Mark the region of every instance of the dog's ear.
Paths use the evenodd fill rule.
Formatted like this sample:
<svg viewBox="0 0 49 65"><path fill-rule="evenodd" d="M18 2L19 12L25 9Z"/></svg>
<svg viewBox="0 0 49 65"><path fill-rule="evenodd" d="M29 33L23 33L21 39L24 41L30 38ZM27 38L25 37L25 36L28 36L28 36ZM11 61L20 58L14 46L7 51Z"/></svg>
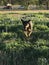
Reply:
<svg viewBox="0 0 49 65"><path fill-rule="evenodd" d="M30 19L27 21L32 21Z"/></svg>
<svg viewBox="0 0 49 65"><path fill-rule="evenodd" d="M24 21L25 20L21 19L23 25L24 25Z"/></svg>
<svg viewBox="0 0 49 65"><path fill-rule="evenodd" d="M29 18L28 22L32 21L30 20Z"/></svg>
<svg viewBox="0 0 49 65"><path fill-rule="evenodd" d="M23 22L23 19L20 20Z"/></svg>
<svg viewBox="0 0 49 65"><path fill-rule="evenodd" d="M22 19L21 20L22 22Z"/></svg>

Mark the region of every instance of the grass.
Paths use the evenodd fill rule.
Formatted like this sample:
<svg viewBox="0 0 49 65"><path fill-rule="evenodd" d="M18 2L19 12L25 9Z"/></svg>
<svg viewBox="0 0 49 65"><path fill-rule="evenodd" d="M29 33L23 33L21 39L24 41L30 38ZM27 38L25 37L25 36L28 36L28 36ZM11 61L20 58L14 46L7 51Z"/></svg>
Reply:
<svg viewBox="0 0 49 65"><path fill-rule="evenodd" d="M49 17L49 13L43 13L44 11L41 13L42 12L38 13L40 12L36 13L33 13L33 11L28 12L30 11L25 12L27 11L25 11L21 12L23 11L19 12L21 11L14 12L16 11L12 12L14 11L6 11L2 13L0 13L0 65L9 65L7 64L12 65L42 65L43 62L43 65L44 65L48 64L49 65ZM24 16L24 15L31 18L32 22L33 24L34 22L34 26L31 36L28 38L26 38L23 32L23 26L21 21L21 17Z"/></svg>

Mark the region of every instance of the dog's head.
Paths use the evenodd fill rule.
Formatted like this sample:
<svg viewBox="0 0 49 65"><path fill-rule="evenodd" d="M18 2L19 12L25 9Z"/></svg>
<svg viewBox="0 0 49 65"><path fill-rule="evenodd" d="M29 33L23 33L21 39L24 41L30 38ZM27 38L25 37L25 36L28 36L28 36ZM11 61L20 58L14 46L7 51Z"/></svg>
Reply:
<svg viewBox="0 0 49 65"><path fill-rule="evenodd" d="M25 26L32 20L25 20L21 19L23 25Z"/></svg>

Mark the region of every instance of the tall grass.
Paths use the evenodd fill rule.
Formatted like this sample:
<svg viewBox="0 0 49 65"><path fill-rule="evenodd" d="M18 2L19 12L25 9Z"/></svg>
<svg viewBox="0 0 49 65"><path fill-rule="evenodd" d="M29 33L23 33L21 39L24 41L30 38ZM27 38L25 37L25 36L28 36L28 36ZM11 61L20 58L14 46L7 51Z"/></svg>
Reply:
<svg viewBox="0 0 49 65"><path fill-rule="evenodd" d="M14 14L1 14L0 17L0 65L49 65L49 14L43 13L35 13L31 14L18 14L20 15ZM21 20L21 18L24 16L28 17L32 20L32 24L34 24L31 36L27 38L26 37L24 34L23 30L23 26Z"/></svg>

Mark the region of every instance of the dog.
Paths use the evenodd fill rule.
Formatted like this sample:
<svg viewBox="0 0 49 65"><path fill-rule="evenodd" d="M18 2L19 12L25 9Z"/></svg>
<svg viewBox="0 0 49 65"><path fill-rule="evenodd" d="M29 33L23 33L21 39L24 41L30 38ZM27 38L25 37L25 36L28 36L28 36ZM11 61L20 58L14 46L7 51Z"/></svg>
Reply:
<svg viewBox="0 0 49 65"><path fill-rule="evenodd" d="M32 31L32 25L33 27L32 22L31 20L25 21L22 19L21 19L24 29L24 35L25 33L26 37L29 37L31 35Z"/></svg>

